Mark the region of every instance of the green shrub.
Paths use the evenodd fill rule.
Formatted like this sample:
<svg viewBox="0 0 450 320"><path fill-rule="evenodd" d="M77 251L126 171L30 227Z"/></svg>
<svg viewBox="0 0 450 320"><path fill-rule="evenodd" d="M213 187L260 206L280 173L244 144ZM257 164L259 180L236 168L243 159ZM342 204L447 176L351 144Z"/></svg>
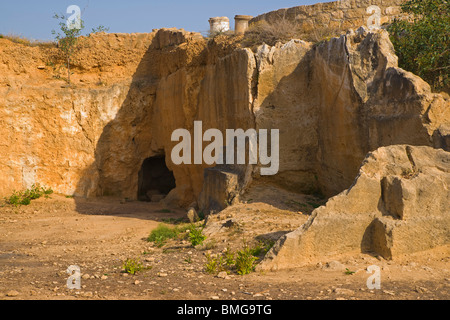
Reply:
<svg viewBox="0 0 450 320"><path fill-rule="evenodd" d="M226 265L226 264L222 255L213 256L209 254L206 255L207 262L205 265L205 271L210 274L214 275L227 270Z"/></svg>
<svg viewBox="0 0 450 320"><path fill-rule="evenodd" d="M245 275L254 272L257 262L262 255L266 254L269 249L273 246L274 242L272 240L267 242L260 242L257 246L251 247L244 243L243 248L235 253L228 248L221 254L214 256L208 254L206 255L207 261L205 265L205 272L212 274L216 274L223 271L229 273L233 271L240 275Z"/></svg>
<svg viewBox="0 0 450 320"><path fill-rule="evenodd" d="M47 199L53 192L52 188L45 189L47 188L41 187L38 183L37 185L33 184L31 188L23 191L14 191L12 195L8 197L4 198L4 200L7 204L15 206L15 207L23 205L30 205L32 200L40 199L43 195Z"/></svg>
<svg viewBox="0 0 450 320"><path fill-rule="evenodd" d="M237 273L240 275L244 275L252 273L255 269L256 264L254 263L259 259L253 255L252 248L246 246L241 250L237 252L236 263L235 265Z"/></svg>
<svg viewBox="0 0 450 320"><path fill-rule="evenodd" d="M143 270L143 266L139 260L128 258L123 264L123 268L125 272L129 274L134 275L138 272Z"/></svg>
<svg viewBox="0 0 450 320"><path fill-rule="evenodd" d="M407 20L395 20L388 28L391 40L394 46L396 53L399 58L399 66L404 69L416 74L429 83L434 90L442 90L450 93L450 2L446 0L410 0L401 5L403 12L411 15L411 19Z"/></svg>
<svg viewBox="0 0 450 320"><path fill-rule="evenodd" d="M150 242L154 242L158 247L162 247L167 241L167 240L176 238L178 234L177 230L175 228L171 228L166 225L162 224L159 224L157 228L152 231L147 240Z"/></svg>
<svg viewBox="0 0 450 320"><path fill-rule="evenodd" d="M230 250L230 248L227 248L224 254L225 256L225 262L228 267L231 267L235 265L236 263L235 257L235 253Z"/></svg>
<svg viewBox="0 0 450 320"><path fill-rule="evenodd" d="M173 239L180 238L180 236L185 237L187 231L189 230L188 236L191 243L194 246L202 244L206 237L202 234L203 228L200 228L193 224L189 224L181 225L175 227L171 227L164 224L160 224L157 228L153 230L147 239L148 242L153 242L159 247L164 246L168 240Z"/></svg>
<svg viewBox="0 0 450 320"><path fill-rule="evenodd" d="M192 224L189 229L189 234L188 236L190 241L193 246L196 246L201 244L206 240L206 236L202 234L203 230L203 228L200 228L195 225Z"/></svg>

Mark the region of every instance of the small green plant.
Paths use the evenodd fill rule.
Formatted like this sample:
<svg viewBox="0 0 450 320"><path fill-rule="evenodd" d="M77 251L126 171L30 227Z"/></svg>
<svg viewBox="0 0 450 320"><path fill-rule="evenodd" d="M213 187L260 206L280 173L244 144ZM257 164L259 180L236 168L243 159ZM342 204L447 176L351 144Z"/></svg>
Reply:
<svg viewBox="0 0 450 320"><path fill-rule="evenodd" d="M236 263L235 257L235 253L231 251L229 247L228 247L224 253L225 257L225 262L228 267L231 267L235 265Z"/></svg>
<svg viewBox="0 0 450 320"><path fill-rule="evenodd" d="M191 256L188 256L188 257L184 259L184 263L185 262L189 264L192 264L192 260Z"/></svg>
<svg viewBox="0 0 450 320"><path fill-rule="evenodd" d="M240 275L244 275L252 273L255 269L256 264L254 263L259 259L253 255L253 249L247 246L243 246L245 247L241 250L237 252L236 262L235 266L236 268L236 272Z"/></svg>
<svg viewBox="0 0 450 320"><path fill-rule="evenodd" d="M31 188L23 191L13 191L13 194L11 196L4 198L5 203L17 207L23 205L30 205L32 200L38 199L42 197L48 198L53 192L52 188L47 188L42 187L38 184L33 184Z"/></svg>
<svg viewBox="0 0 450 320"><path fill-rule="evenodd" d="M347 268L346 269L345 274L348 275L352 275L356 273L357 272L352 271Z"/></svg>
<svg viewBox="0 0 450 320"><path fill-rule="evenodd" d="M205 271L210 274L216 274L223 271L226 271L225 263L224 259L222 255L213 256L209 254L206 255L207 262L205 265Z"/></svg>
<svg viewBox="0 0 450 320"><path fill-rule="evenodd" d="M204 236L200 235L202 230L199 230L200 234L198 236L197 226L189 224L181 225L174 227L167 226L166 224L160 224L157 228L152 231L147 239L147 241L155 243L156 246L160 248L166 244L168 240L179 238L184 239L186 236L186 231L190 230L189 234L190 234L193 229L193 235L190 235L192 238L191 243L196 243L201 240Z"/></svg>
<svg viewBox="0 0 450 320"><path fill-rule="evenodd" d="M229 247L222 253L217 255L206 254L207 262L205 265L205 272L212 274L216 274L223 271L229 273L233 271L240 275L245 275L254 272L257 262L262 255L267 253L273 245L274 241L259 242L256 246L250 247L244 240L243 248L237 252L233 252Z"/></svg>
<svg viewBox="0 0 450 320"><path fill-rule="evenodd" d="M206 239L206 236L201 232L203 232L203 228L197 227L196 225L192 224L189 229L189 234L188 236L190 241L193 246L201 245Z"/></svg>
<svg viewBox="0 0 450 320"><path fill-rule="evenodd" d="M177 237L178 233L176 229L175 228L171 228L163 224L160 224L157 228L152 231L147 240L150 242L154 242L158 247L160 247L164 246L166 242L170 239L173 239Z"/></svg>
<svg viewBox="0 0 450 320"><path fill-rule="evenodd" d="M132 259L128 258L123 264L123 268L125 272L129 274L134 275L138 272L143 270L144 268L140 261L135 259Z"/></svg>
<svg viewBox="0 0 450 320"><path fill-rule="evenodd" d="M109 28L102 25L99 26L95 28L92 28L91 33L89 35L97 33L108 32L109 30Z"/></svg>
<svg viewBox="0 0 450 320"><path fill-rule="evenodd" d="M206 272L212 274L216 274L222 271L226 271L228 273L234 271L240 275L246 275L255 271L256 263L263 252L267 252L269 248L267 244L261 243L254 247L248 246L244 240L244 245L242 249L236 252L231 251L229 247L221 254L214 256L207 254L206 257L207 261L205 267Z"/></svg>

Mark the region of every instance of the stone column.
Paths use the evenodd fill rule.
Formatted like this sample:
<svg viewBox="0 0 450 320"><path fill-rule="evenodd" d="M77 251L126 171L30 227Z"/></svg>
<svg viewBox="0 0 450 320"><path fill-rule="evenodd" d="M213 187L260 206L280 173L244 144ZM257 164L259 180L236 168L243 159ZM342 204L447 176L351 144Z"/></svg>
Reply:
<svg viewBox="0 0 450 320"><path fill-rule="evenodd" d="M215 17L209 19L210 27L210 33L212 34L229 31L230 27L229 18L225 17Z"/></svg>
<svg viewBox="0 0 450 320"><path fill-rule="evenodd" d="M244 34L247 29L248 29L249 23L249 21L254 17L247 15L236 15L235 18L235 33L238 34Z"/></svg>

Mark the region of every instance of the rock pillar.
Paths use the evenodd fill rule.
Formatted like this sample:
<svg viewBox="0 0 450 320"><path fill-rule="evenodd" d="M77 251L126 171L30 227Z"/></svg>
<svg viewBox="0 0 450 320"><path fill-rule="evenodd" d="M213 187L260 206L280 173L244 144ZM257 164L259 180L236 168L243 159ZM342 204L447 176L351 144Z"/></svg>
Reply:
<svg viewBox="0 0 450 320"><path fill-rule="evenodd" d="M244 34L246 30L247 30L249 25L249 21L253 18L252 16L244 15L236 15L235 18L235 33L238 34Z"/></svg>
<svg viewBox="0 0 450 320"><path fill-rule="evenodd" d="M225 17L215 17L209 19L210 27L210 33L212 34L229 31L230 27L229 18Z"/></svg>

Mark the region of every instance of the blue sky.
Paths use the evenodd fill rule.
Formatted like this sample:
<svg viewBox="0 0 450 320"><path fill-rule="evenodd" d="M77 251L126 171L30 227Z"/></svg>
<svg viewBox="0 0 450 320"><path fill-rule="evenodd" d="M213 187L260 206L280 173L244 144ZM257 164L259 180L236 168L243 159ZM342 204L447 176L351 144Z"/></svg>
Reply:
<svg viewBox="0 0 450 320"><path fill-rule="evenodd" d="M231 28L234 28L234 16L238 14L251 15L255 16L273 10L326 1L316 0L230 0L217 1L195 0L190 1L174 0L153 1L149 0L130 0L124 1L112 0L0 0L0 33L18 35L37 40L52 40L51 29L57 29L57 21L51 17L56 13L65 13L68 5L78 5L83 11L82 18L85 22L87 32L94 27L102 25L110 28L109 32L122 32L126 33L139 32L150 32L155 28L170 27L183 28L188 31L205 32L209 29L208 18L218 16L229 16Z"/></svg>

